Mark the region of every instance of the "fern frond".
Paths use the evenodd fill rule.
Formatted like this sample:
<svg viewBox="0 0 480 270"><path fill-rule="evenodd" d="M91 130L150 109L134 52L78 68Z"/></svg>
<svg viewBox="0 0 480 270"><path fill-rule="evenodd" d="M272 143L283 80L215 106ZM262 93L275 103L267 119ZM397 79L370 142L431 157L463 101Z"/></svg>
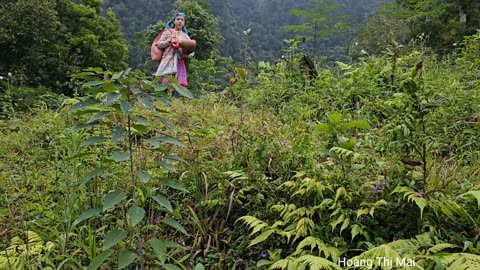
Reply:
<svg viewBox="0 0 480 270"><path fill-rule="evenodd" d="M290 269L289 266L292 265L293 265L294 259L291 257L287 257L287 258L279 260L274 263L268 268L269 270L278 269Z"/></svg>
<svg viewBox="0 0 480 270"><path fill-rule="evenodd" d="M423 212L426 206L427 208L428 204L428 200L427 199L422 197L418 197L415 195L410 195L409 197L409 201L413 201L419 207L420 211L420 218L424 217L423 216Z"/></svg>
<svg viewBox="0 0 480 270"><path fill-rule="evenodd" d="M297 223L296 230L296 235L293 241L295 242L299 237L307 236L313 229L315 225L315 224L312 219L311 219L307 217L303 217L305 218L301 218Z"/></svg>
<svg viewBox="0 0 480 270"><path fill-rule="evenodd" d="M387 245L396 251L405 254L414 254L417 252L421 245L420 244L417 240L413 239L401 239L388 243Z"/></svg>
<svg viewBox="0 0 480 270"><path fill-rule="evenodd" d="M372 248L353 258L351 260L365 261L372 260L372 258L383 258L384 260L391 261L396 261L397 259L401 260L401 258L398 253L398 251L393 248L388 244L385 244L380 246ZM385 265L384 264L383 265L381 260L378 260L374 259L372 263L377 267L381 268L379 269L384 269Z"/></svg>
<svg viewBox="0 0 480 270"><path fill-rule="evenodd" d="M334 220L329 224L332 228L332 233L338 225L343 222L344 222L345 218L345 215L344 214L340 215L336 220Z"/></svg>
<svg viewBox="0 0 480 270"><path fill-rule="evenodd" d="M239 218L238 218L236 222L239 221L241 221L249 227L249 229L252 229L252 231L250 235L252 235L269 226L268 223L265 222L255 217L251 216L243 216Z"/></svg>
<svg viewBox="0 0 480 270"><path fill-rule="evenodd" d="M301 207L301 208L296 209L287 213L283 216L285 222L287 223L291 221L292 220L297 220L301 218L308 217L312 217L315 211L313 210L315 209L305 207Z"/></svg>
<svg viewBox="0 0 480 270"><path fill-rule="evenodd" d="M263 242L268 239L268 237L275 231L271 229L270 229L263 231L261 234L251 241L251 242L248 247L250 247L260 243Z"/></svg>
<svg viewBox="0 0 480 270"><path fill-rule="evenodd" d="M323 269L330 270L340 270L342 269L339 265L328 260L324 258L311 255L304 255L296 259L299 263L306 265L308 265L310 270L319 270Z"/></svg>
<svg viewBox="0 0 480 270"><path fill-rule="evenodd" d="M455 248L459 246L453 244L447 243L440 243L428 249L426 254L433 254L438 253L438 252L448 248Z"/></svg>
<svg viewBox="0 0 480 270"><path fill-rule="evenodd" d="M305 238L298 244L297 249L302 249L307 246L309 246L311 251L312 251L317 247L324 244L322 240L313 236L309 236Z"/></svg>
<svg viewBox="0 0 480 270"><path fill-rule="evenodd" d="M443 264L449 268L446 269L453 270L475 270L479 269L480 265L480 256L472 254L466 253L448 253L444 254L437 254Z"/></svg>
<svg viewBox="0 0 480 270"><path fill-rule="evenodd" d="M410 187L400 186L393 190L392 194L396 193L400 193L403 194L403 198L407 198L407 200L413 202L419 207L420 211L420 216L422 219L424 208L428 206L429 202L426 198L418 196L418 193Z"/></svg>

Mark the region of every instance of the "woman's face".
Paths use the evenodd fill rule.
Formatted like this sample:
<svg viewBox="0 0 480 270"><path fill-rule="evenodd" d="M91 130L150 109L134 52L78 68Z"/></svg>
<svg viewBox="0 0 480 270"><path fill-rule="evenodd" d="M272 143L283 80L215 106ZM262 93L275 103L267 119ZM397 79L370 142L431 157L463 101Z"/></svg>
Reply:
<svg viewBox="0 0 480 270"><path fill-rule="evenodd" d="M180 16L177 16L174 21L175 27L177 29L182 29L185 24L185 18Z"/></svg>

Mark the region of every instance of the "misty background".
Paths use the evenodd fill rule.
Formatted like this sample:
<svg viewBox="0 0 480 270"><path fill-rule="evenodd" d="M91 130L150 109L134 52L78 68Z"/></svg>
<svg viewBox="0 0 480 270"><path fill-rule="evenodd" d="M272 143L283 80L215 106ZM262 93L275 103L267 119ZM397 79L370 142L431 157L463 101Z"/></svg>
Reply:
<svg viewBox="0 0 480 270"><path fill-rule="evenodd" d="M289 46L283 40L293 38L297 35L292 32L288 32L283 28L290 25L297 25L302 23L302 18L291 14L292 9L308 9L309 0L208 0L203 3L211 14L219 18L220 32L223 39L219 48L219 52L222 57L230 57L235 61L243 61L245 48L247 48L249 58L254 61L271 61L281 58L284 49ZM129 46L129 55L128 62L129 66L136 67L144 63L149 54L140 48L135 44L136 34L160 21L166 22L175 11L174 6L175 1L153 0L104 0L103 6L105 11L110 7L115 13L121 24L122 30ZM312 41L304 40L299 44L299 48L303 50L308 54L326 58L330 60L340 60L346 57L353 39L360 29L362 23L368 15L375 13L384 2L391 2L391 0L337 0L338 8L334 14L342 14L347 15L345 21L349 24L346 28L318 37L313 48ZM250 29L248 35L244 34ZM187 18L187 28L188 26L188 13Z"/></svg>

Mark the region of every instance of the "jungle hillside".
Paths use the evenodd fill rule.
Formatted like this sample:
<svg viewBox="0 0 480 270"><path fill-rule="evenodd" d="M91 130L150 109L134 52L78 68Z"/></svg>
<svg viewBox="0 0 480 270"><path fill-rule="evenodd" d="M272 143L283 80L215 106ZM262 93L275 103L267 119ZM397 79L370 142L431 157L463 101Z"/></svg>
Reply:
<svg viewBox="0 0 480 270"><path fill-rule="evenodd" d="M181 0L171 1L149 0L0 0L0 269L17 270L58 269L275 270L365 269L480 270L480 2L473 0L355 0ZM172 75L168 84L153 75L159 64L150 59L150 46L175 11L185 12L189 36L197 42L195 56L188 61L188 87L180 85Z"/></svg>

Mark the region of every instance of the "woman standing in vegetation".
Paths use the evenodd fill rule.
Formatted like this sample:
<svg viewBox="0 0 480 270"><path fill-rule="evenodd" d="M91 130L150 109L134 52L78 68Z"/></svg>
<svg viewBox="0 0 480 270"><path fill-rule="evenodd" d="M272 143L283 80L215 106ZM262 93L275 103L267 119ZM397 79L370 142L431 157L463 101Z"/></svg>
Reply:
<svg viewBox="0 0 480 270"><path fill-rule="evenodd" d="M166 29L162 34L159 41L156 45L159 49L164 49L162 59L154 76L160 76L171 75L176 77L181 85L188 86L187 77L186 59L190 59L194 54L194 52L189 52L180 46L180 44L185 43L186 40L191 40L185 25L185 14L178 11L166 25ZM162 77L161 81L165 83L170 83L167 77Z"/></svg>

